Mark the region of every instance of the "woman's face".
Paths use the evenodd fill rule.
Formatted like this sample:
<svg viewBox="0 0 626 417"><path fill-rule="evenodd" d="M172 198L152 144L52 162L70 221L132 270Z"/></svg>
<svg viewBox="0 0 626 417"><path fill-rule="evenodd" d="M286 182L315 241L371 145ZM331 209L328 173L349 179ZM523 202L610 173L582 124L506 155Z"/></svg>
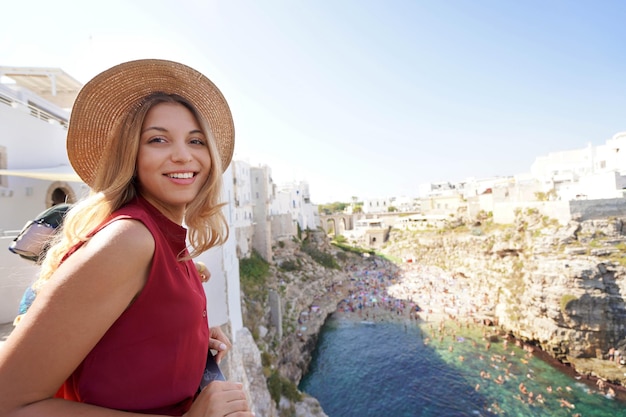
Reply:
<svg viewBox="0 0 626 417"><path fill-rule="evenodd" d="M137 178L141 195L173 221L181 224L186 206L196 197L208 178L211 163L211 159L207 143L209 139L205 137L196 118L185 106L177 103L159 103L148 111L142 126L137 162Z"/></svg>

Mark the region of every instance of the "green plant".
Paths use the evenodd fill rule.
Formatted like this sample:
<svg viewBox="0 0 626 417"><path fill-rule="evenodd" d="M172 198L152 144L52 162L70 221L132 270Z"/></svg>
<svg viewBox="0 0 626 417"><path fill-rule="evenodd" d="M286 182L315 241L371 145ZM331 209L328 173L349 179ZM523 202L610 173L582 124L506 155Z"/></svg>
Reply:
<svg viewBox="0 0 626 417"><path fill-rule="evenodd" d="M289 380L285 378L280 376L277 372L273 372L269 377L267 381L268 388L271 397L278 406L281 396L284 396L292 402L297 402L301 400L302 394L298 390L295 384Z"/></svg>
<svg viewBox="0 0 626 417"><path fill-rule="evenodd" d="M578 298L575 296L571 294L566 294L561 297L560 305L561 311L564 315L565 314L568 306L572 301L576 301Z"/></svg>
<svg viewBox="0 0 626 417"><path fill-rule="evenodd" d="M332 269L340 269L340 266L332 255L324 252L312 245L307 243L303 243L301 247L303 251L309 255L314 260L321 265L327 268Z"/></svg>
<svg viewBox="0 0 626 417"><path fill-rule="evenodd" d="M243 292L248 296L254 299L260 300L264 300L265 296L265 292L266 280L269 275L269 264L254 250L250 258L241 259L239 263L240 275L240 281Z"/></svg>
<svg viewBox="0 0 626 417"><path fill-rule="evenodd" d="M273 361L272 355L268 352L262 352L261 355L262 366L265 368L265 367L269 367L272 363L272 359Z"/></svg>
<svg viewBox="0 0 626 417"><path fill-rule="evenodd" d="M375 253L373 250L361 248L356 246L356 241L353 242L354 246L352 246L342 243L335 241L334 240L331 244L345 251L355 253L360 255L366 253L370 255L374 255Z"/></svg>
<svg viewBox="0 0 626 417"><path fill-rule="evenodd" d="M333 240L340 243L345 243L347 242L347 238L345 236L341 235L336 235Z"/></svg>
<svg viewBox="0 0 626 417"><path fill-rule="evenodd" d="M279 266L280 269L284 271L293 271L300 270L301 266L298 260L287 260L282 262Z"/></svg>
<svg viewBox="0 0 626 417"><path fill-rule="evenodd" d="M343 262L347 261L348 257L348 255L344 252L340 252L336 253L337 260L338 259Z"/></svg>

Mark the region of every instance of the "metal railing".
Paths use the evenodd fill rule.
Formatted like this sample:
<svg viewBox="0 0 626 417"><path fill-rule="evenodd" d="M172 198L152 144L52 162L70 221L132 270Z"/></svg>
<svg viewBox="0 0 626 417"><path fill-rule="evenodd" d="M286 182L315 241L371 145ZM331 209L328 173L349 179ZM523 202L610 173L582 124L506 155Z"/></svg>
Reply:
<svg viewBox="0 0 626 417"><path fill-rule="evenodd" d="M21 101L14 98L0 90L0 103L5 104L11 107L16 108L21 107L28 110L31 116L44 121L51 122L53 121L57 123L67 129L68 125L68 120L53 114L44 110L39 107L29 103L25 103Z"/></svg>

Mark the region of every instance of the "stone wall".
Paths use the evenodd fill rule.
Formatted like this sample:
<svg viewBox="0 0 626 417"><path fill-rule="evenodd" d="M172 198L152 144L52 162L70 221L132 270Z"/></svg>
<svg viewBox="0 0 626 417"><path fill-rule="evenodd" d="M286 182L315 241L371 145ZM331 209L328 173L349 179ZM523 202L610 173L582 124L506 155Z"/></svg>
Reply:
<svg viewBox="0 0 626 417"><path fill-rule="evenodd" d="M514 222L516 210L536 209L546 216L558 220L560 224L565 225L572 220L580 221L613 217L626 216L626 198L617 198L613 199L576 200L564 201L545 201L523 202L497 202L493 204L493 221L500 224L510 224Z"/></svg>
<svg viewBox="0 0 626 417"><path fill-rule="evenodd" d="M283 214L279 215L271 215L271 227L272 241L277 241L286 238L290 238L297 235L297 227L291 214Z"/></svg>
<svg viewBox="0 0 626 417"><path fill-rule="evenodd" d="M557 220L560 224L564 225L568 223L572 218L570 210L570 202L566 201L536 201L532 202L498 202L493 204L493 222L500 224L514 224L516 211L521 210L526 210L530 209L537 210L547 217Z"/></svg>
<svg viewBox="0 0 626 417"><path fill-rule="evenodd" d="M570 210L572 218L581 221L595 219L600 219L614 217L621 217L626 216L626 198L616 198L614 199L590 200L574 200L570 201Z"/></svg>

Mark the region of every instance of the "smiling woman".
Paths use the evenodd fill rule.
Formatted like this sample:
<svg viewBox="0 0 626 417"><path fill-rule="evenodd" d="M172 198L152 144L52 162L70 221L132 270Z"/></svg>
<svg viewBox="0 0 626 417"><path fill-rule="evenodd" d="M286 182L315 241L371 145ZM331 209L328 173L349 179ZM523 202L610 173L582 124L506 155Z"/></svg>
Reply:
<svg viewBox="0 0 626 417"><path fill-rule="evenodd" d="M34 285L37 295L0 352L0 415L103 416L129 415L252 416L242 384L216 380L199 388L213 349L218 363L232 346L220 328L209 328L203 281L191 258L225 241L229 233L220 202L222 173L231 161L234 143L234 129L229 107L219 90L208 78L191 68L172 61L142 60L123 63L100 74L84 86L74 104L67 136L68 157L77 174L92 189L89 196L69 209L60 232L44 259L39 279Z"/></svg>
<svg viewBox="0 0 626 417"><path fill-rule="evenodd" d="M143 196L175 222L182 223L183 218L187 205L192 202L209 176L210 169L212 164L208 141L205 137L194 114L185 104L167 100L153 106L147 114L143 123L137 159L136 178ZM158 100L166 100L162 97Z"/></svg>

